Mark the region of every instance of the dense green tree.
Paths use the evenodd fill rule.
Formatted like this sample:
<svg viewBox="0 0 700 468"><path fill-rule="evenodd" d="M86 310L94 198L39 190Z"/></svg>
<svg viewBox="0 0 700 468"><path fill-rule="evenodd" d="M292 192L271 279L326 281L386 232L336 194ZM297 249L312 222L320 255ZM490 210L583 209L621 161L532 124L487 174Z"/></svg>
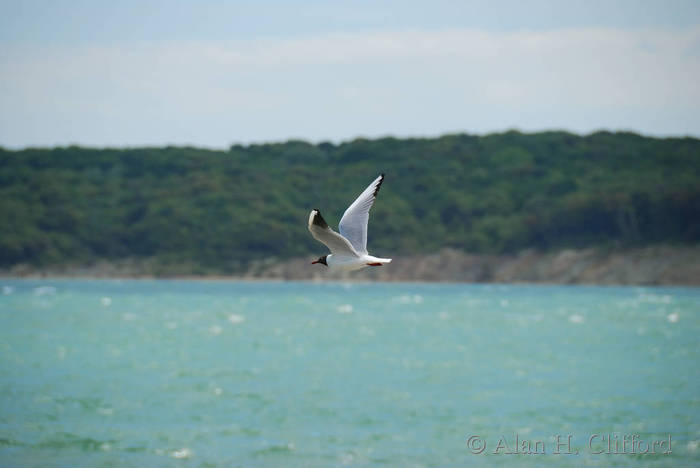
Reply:
<svg viewBox="0 0 700 468"><path fill-rule="evenodd" d="M459 134L433 138L357 140L336 145L326 142L314 145L301 141L232 147L227 151L213 151L188 147L101 149L75 147L0 151L0 267L26 263L40 267L129 258L156 260L166 271L191 272L233 272L252 259L318 254L322 249L305 230L309 209L320 208L330 223L337 224L343 210L380 171L388 175L378 203L373 210L370 226L372 250L386 256L411 252L430 252L446 246L477 252L501 252L529 248L546 249L606 244L622 246L658 243L697 243L700 239L700 140L689 138L654 139L630 133L599 132L585 137L563 132L525 134L514 131L483 136Z"/></svg>

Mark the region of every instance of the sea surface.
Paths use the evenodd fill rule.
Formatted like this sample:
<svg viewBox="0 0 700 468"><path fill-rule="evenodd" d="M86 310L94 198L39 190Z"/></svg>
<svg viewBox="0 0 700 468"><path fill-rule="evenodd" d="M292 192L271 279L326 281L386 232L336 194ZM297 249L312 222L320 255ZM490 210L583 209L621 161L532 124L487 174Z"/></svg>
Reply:
<svg viewBox="0 0 700 468"><path fill-rule="evenodd" d="M700 466L700 289L674 288L471 285L443 284L373 284L126 280L0 280L0 466L365 467L540 466Z"/></svg>

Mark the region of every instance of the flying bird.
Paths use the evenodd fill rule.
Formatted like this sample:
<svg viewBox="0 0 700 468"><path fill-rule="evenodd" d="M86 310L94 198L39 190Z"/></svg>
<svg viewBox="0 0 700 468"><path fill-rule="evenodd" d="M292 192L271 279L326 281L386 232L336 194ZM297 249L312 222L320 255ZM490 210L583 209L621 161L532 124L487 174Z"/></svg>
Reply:
<svg viewBox="0 0 700 468"><path fill-rule="evenodd" d="M346 210L339 224L340 234L331 229L326 222L318 209L312 210L309 217L308 228L314 238L327 246L331 252L310 263L325 265L330 268L350 271L364 268L368 266L379 266L390 263L392 259L374 257L368 254L367 247L367 228L370 210L384 179L385 175L381 174L358 197Z"/></svg>

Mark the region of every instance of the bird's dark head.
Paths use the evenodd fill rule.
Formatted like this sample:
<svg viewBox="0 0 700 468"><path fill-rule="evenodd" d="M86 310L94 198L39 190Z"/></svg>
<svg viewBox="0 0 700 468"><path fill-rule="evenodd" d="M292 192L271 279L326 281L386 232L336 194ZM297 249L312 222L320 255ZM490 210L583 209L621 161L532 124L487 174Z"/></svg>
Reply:
<svg viewBox="0 0 700 468"><path fill-rule="evenodd" d="M327 256L329 255L325 255L314 261L312 261L311 264L318 264L318 263L328 266L327 261Z"/></svg>

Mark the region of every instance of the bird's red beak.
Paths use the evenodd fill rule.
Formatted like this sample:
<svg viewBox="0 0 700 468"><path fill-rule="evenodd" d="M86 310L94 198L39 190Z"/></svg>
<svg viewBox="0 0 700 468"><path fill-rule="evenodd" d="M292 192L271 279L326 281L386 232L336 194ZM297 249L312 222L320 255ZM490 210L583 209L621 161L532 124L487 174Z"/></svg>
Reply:
<svg viewBox="0 0 700 468"><path fill-rule="evenodd" d="M312 261L311 264L315 264L319 263L319 262L317 259L316 261Z"/></svg>

